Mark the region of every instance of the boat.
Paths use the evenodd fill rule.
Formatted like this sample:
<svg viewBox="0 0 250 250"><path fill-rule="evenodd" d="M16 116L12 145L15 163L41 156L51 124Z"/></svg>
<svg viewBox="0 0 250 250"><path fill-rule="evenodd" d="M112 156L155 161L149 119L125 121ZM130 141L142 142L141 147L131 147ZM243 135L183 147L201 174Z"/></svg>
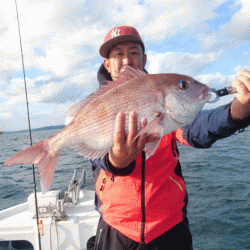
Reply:
<svg viewBox="0 0 250 250"><path fill-rule="evenodd" d="M81 178L78 182L76 176L76 170L75 170L67 191L57 190L48 191L44 196L41 192L37 193L37 205L39 217L39 227L37 223L34 192L27 197L27 202L19 205L8 208L0 212L0 250L14 250L18 249L27 250L39 250L39 243L38 230L40 234L41 250L59 249L62 250L85 250L88 239L95 235L99 218L99 214L94 207L94 202L95 192L90 190L85 190L81 189L86 177L85 171L83 170Z"/></svg>

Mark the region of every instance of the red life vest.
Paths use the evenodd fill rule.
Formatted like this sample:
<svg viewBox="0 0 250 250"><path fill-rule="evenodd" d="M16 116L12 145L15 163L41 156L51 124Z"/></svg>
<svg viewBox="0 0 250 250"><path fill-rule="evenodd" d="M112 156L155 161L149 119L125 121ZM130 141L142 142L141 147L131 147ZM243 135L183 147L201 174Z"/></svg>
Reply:
<svg viewBox="0 0 250 250"><path fill-rule="evenodd" d="M174 171L178 161L178 155L176 151L176 141L189 145L182 137L182 130L180 129L172 133L163 137L155 153L145 161L145 224L144 239L146 244L172 228L183 220L183 214L184 200L186 193L185 185L184 181L181 177L176 175ZM142 211L141 204L142 180L142 159L140 155L136 160L136 164L135 168L131 174L127 176L115 176L113 180L110 173L103 171L102 169L96 182L96 191L102 203L99 210L102 214L105 222L136 242L141 242Z"/></svg>

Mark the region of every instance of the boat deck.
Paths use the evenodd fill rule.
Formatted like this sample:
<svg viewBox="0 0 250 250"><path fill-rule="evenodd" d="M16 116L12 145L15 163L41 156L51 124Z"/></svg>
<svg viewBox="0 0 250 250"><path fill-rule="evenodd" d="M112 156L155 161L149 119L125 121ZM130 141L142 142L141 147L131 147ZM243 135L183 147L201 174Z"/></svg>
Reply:
<svg viewBox="0 0 250 250"><path fill-rule="evenodd" d="M59 246L60 249L71 250L82 250L86 248L86 243L89 238L95 234L96 229L99 218L99 214L94 209L94 191L85 190L80 192L79 203L73 207L66 207L65 211L68 216L67 220L55 222L50 218L42 218L43 228L43 234L41 237L42 245L42 249L55 249ZM6 241L23 240L29 241L34 247L34 249L38 249L37 230L36 219L32 219L29 210L28 203L25 203L9 208L0 212L0 243L3 247L0 248L6 247Z"/></svg>

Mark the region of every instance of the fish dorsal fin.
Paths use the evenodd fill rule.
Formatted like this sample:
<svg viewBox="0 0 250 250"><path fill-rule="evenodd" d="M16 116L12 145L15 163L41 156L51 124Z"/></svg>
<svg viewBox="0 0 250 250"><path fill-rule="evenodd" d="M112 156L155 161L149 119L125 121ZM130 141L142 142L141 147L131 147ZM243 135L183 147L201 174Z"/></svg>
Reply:
<svg viewBox="0 0 250 250"><path fill-rule="evenodd" d="M124 66L121 70L120 74L119 75L119 81L122 82L123 82L136 78L147 75L145 72L138 69L135 69L131 67L126 65L127 66Z"/></svg>
<svg viewBox="0 0 250 250"><path fill-rule="evenodd" d="M132 79L147 75L146 72L142 71L138 69L135 69L131 67L126 65L126 66L123 67L120 72L115 82L119 84L123 83L124 82L128 81ZM108 83L113 83L110 81L108 81Z"/></svg>
<svg viewBox="0 0 250 250"><path fill-rule="evenodd" d="M106 92L111 89L119 85L120 83L121 82L111 81L107 83L109 84L107 85L103 85L97 90L93 93L88 96L84 99L79 101L69 108L68 113L65 120L65 124L67 125L76 117L80 110L81 110L89 103L93 100Z"/></svg>
<svg viewBox="0 0 250 250"><path fill-rule="evenodd" d="M138 77L148 75L145 72L138 69L135 69L127 65L125 66L121 69L121 73L119 74L123 75L127 75L126 76L131 78L128 79L136 78Z"/></svg>
<svg viewBox="0 0 250 250"><path fill-rule="evenodd" d="M67 125L73 120L82 108L83 108L90 102L101 95L113 88L127 81L138 77L147 75L145 72L138 69L135 69L129 66L124 66L121 70L117 80L113 81L107 81L108 83L107 85L103 85L96 91L92 94L88 96L83 100L79 101L75 104L69 109L68 114L66 118L65 123Z"/></svg>
<svg viewBox="0 0 250 250"><path fill-rule="evenodd" d="M65 120L65 125L68 125L74 118L84 106L85 106L92 100L88 99L83 99L85 100L81 100L74 104L69 108L68 113Z"/></svg>

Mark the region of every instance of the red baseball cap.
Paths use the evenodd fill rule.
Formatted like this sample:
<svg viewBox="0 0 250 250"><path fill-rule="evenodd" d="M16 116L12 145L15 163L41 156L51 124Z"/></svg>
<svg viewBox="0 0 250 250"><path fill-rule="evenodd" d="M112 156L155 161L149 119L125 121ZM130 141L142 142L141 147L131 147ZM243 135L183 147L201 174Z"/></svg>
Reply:
<svg viewBox="0 0 250 250"><path fill-rule="evenodd" d="M126 26L118 26L120 27L116 27L109 31L104 40L104 41L99 50L100 55L105 58L108 58L108 53L111 48L115 45L122 42L133 42L140 43L142 46L144 52L145 49L144 44L138 32L134 27Z"/></svg>

